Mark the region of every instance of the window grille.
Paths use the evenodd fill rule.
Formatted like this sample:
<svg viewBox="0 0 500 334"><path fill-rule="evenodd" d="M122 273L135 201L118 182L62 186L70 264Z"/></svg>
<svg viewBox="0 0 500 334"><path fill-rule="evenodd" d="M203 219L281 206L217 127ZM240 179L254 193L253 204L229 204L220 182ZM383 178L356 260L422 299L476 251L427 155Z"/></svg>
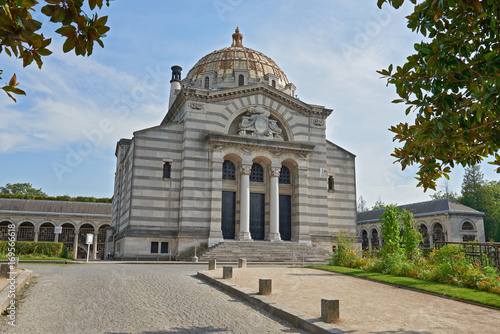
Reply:
<svg viewBox="0 0 500 334"><path fill-rule="evenodd" d="M275 88L276 88L276 81L274 80L272 80L272 87Z"/></svg>
<svg viewBox="0 0 500 334"><path fill-rule="evenodd" d="M9 239L8 232L8 228L9 222L2 222L0 225L0 241L8 241Z"/></svg>
<svg viewBox="0 0 500 334"><path fill-rule="evenodd" d="M205 89L209 89L209 83L210 85L209 77L205 77L204 86Z"/></svg>
<svg viewBox="0 0 500 334"><path fill-rule="evenodd" d="M164 254L168 253L168 242L161 242L161 253Z"/></svg>
<svg viewBox="0 0 500 334"><path fill-rule="evenodd" d="M22 223L24 224L20 226L18 230L17 240L20 241L34 241L34 226L30 224L32 223L26 224Z"/></svg>
<svg viewBox="0 0 500 334"><path fill-rule="evenodd" d="M468 230L473 231L474 229L474 225L473 227L472 223L468 222L464 222L462 226L462 230Z"/></svg>
<svg viewBox="0 0 500 334"><path fill-rule="evenodd" d="M445 238L442 225L438 223L434 226L433 231L433 242L441 241L445 242Z"/></svg>
<svg viewBox="0 0 500 334"><path fill-rule="evenodd" d="M235 166L233 162L228 160L225 160L223 164L222 177L222 179L227 180L235 180Z"/></svg>
<svg viewBox="0 0 500 334"><path fill-rule="evenodd" d="M290 171L286 166L282 165L279 178L279 183L282 184L290 184Z"/></svg>
<svg viewBox="0 0 500 334"><path fill-rule="evenodd" d="M171 162L164 162L163 169L163 178L171 178Z"/></svg>
<svg viewBox="0 0 500 334"><path fill-rule="evenodd" d="M253 163L251 170L250 179L251 182L263 182L264 180L264 175L263 168L260 164L256 163Z"/></svg>
<svg viewBox="0 0 500 334"><path fill-rule="evenodd" d="M244 84L244 77L241 73L238 78L238 86L243 86Z"/></svg>
<svg viewBox="0 0 500 334"><path fill-rule="evenodd" d="M151 242L151 253L154 254L158 253L158 249L159 243L157 242Z"/></svg>
<svg viewBox="0 0 500 334"><path fill-rule="evenodd" d="M38 241L49 242L54 242L55 238L54 230L54 226L52 224L48 223L44 223L40 228L39 234Z"/></svg>

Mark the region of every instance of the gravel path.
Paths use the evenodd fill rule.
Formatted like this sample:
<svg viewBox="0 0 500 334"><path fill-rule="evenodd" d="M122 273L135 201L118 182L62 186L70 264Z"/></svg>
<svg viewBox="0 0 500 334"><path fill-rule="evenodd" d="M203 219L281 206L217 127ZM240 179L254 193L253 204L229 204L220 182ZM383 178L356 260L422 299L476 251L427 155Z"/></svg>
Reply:
<svg viewBox="0 0 500 334"><path fill-rule="evenodd" d="M274 317L224 293L193 277L197 271L205 269L206 266L182 265L97 264L89 265L70 265L64 266L38 265L24 266L38 276L37 283L31 286L17 311L16 327L8 326L6 317L0 319L0 331L8 333L146 333L150 334L175 333L307 333L296 329Z"/></svg>

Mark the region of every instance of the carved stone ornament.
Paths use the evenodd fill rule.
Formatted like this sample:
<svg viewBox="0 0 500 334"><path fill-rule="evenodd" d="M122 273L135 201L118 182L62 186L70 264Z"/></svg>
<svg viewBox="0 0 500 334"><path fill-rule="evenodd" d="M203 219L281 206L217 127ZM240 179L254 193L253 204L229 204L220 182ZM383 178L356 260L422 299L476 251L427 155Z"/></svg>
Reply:
<svg viewBox="0 0 500 334"><path fill-rule="evenodd" d="M198 110L202 110L203 109L203 105L202 103L190 102L189 105L190 108Z"/></svg>
<svg viewBox="0 0 500 334"><path fill-rule="evenodd" d="M238 125L238 136L251 136L255 138L259 138L279 140L283 140L282 131L277 124L277 121L269 119L270 111L266 108L259 106L251 106L246 108L247 116L243 116L242 121Z"/></svg>
<svg viewBox="0 0 500 334"><path fill-rule="evenodd" d="M252 166L250 165L242 165L241 170L241 174L245 175L249 175L251 174L251 170Z"/></svg>
<svg viewBox="0 0 500 334"><path fill-rule="evenodd" d="M220 145L214 145L213 148L213 150L217 151L221 150L226 146Z"/></svg>
<svg viewBox="0 0 500 334"><path fill-rule="evenodd" d="M277 151L273 151L271 152L274 157L278 157L284 154L282 153L284 152Z"/></svg>
<svg viewBox="0 0 500 334"><path fill-rule="evenodd" d="M246 154L250 154L254 151L252 149L246 148L240 148L240 150L244 152Z"/></svg>
<svg viewBox="0 0 500 334"><path fill-rule="evenodd" d="M297 157L302 160L303 160L307 159L307 155L305 154L300 153L296 155L298 156Z"/></svg>
<svg viewBox="0 0 500 334"><path fill-rule="evenodd" d="M281 168L272 168L271 171L271 176L274 177L279 177L280 175Z"/></svg>
<svg viewBox="0 0 500 334"><path fill-rule="evenodd" d="M325 120L318 118L314 118L312 121L314 125L321 127L324 126L325 122Z"/></svg>

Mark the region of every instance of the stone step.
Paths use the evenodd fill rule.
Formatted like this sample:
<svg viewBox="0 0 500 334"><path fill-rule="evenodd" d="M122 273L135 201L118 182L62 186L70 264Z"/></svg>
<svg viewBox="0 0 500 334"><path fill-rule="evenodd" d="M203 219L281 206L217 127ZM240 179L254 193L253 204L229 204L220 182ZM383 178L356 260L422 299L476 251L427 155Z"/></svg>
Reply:
<svg viewBox="0 0 500 334"><path fill-rule="evenodd" d="M206 261L210 259L215 259L221 262L235 262L240 258L245 258L250 262L290 262L297 263L304 262L327 263L330 255L326 250L313 246L291 242L244 241L230 241L221 243L206 250L198 256L200 261Z"/></svg>

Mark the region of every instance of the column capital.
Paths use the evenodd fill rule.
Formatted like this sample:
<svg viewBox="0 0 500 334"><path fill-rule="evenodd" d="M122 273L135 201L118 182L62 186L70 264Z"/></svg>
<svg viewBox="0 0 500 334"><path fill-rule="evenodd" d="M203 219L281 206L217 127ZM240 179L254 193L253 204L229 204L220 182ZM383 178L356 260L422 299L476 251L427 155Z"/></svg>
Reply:
<svg viewBox="0 0 500 334"><path fill-rule="evenodd" d="M241 174L244 175L249 175L251 174L251 170L252 166L250 165L242 165L241 170Z"/></svg>
<svg viewBox="0 0 500 334"><path fill-rule="evenodd" d="M274 167L276 168L271 168L271 173L270 173L272 177L278 177L280 176L281 168L279 167Z"/></svg>

